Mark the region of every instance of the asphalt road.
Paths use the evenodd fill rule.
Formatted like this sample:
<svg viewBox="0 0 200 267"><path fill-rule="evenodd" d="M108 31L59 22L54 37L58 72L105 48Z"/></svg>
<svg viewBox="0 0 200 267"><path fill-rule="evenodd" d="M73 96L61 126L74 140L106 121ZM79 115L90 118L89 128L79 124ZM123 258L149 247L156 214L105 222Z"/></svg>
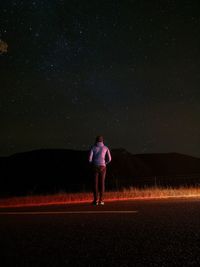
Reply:
<svg viewBox="0 0 200 267"><path fill-rule="evenodd" d="M107 205L94 207L86 204L33 208L27 208L0 210L0 266L4 267L9 266L15 267L28 266L58 267L67 266L164 266L200 266L200 200L188 200L139 201L132 201L105 203Z"/></svg>

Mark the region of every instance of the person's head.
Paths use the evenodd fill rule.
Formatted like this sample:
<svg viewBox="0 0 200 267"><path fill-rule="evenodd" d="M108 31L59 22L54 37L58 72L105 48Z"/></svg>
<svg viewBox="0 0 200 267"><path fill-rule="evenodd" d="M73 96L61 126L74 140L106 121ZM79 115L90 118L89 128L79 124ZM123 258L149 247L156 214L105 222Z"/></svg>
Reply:
<svg viewBox="0 0 200 267"><path fill-rule="evenodd" d="M103 136L100 135L96 137L95 143L102 142L103 142Z"/></svg>

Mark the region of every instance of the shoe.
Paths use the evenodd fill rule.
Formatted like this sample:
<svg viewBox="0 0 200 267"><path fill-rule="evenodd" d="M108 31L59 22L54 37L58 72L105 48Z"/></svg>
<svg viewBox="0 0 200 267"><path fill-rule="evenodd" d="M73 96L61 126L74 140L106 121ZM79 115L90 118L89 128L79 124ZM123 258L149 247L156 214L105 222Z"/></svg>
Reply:
<svg viewBox="0 0 200 267"><path fill-rule="evenodd" d="M99 205L104 205L105 204L104 201L99 201Z"/></svg>
<svg viewBox="0 0 200 267"><path fill-rule="evenodd" d="M97 206L98 204L98 202L97 201L93 201L92 204L92 205Z"/></svg>

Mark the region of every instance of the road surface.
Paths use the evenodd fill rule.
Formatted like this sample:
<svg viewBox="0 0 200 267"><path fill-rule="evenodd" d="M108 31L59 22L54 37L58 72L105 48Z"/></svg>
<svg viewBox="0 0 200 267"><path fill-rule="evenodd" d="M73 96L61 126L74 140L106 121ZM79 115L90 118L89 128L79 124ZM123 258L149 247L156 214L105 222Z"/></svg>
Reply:
<svg viewBox="0 0 200 267"><path fill-rule="evenodd" d="M1 249L0 266L4 267L43 266L53 267L72 266L160 266L200 266L200 200L193 200L183 199L181 200L160 200L112 202L108 203L104 206L93 207L88 204L76 204L58 206L10 209L0 209L0 243Z"/></svg>

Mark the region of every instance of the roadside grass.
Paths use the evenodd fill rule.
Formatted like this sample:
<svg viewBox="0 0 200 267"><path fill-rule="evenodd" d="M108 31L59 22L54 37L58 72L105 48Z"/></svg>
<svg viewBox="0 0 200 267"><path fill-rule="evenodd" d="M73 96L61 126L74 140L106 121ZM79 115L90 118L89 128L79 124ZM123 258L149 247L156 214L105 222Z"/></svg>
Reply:
<svg viewBox="0 0 200 267"><path fill-rule="evenodd" d="M156 187L136 188L132 187L123 189L118 191L113 191L105 192L104 198L107 202L121 200L154 199L177 198L200 198L200 186L196 186L194 187L182 187L176 188L170 187L164 188L166 187ZM69 193L63 192L59 192L51 195L33 195L20 197L16 197L6 198L0 199L0 208L13 207L38 206L51 205L56 205L78 203L84 203L91 202L93 196L91 192Z"/></svg>

